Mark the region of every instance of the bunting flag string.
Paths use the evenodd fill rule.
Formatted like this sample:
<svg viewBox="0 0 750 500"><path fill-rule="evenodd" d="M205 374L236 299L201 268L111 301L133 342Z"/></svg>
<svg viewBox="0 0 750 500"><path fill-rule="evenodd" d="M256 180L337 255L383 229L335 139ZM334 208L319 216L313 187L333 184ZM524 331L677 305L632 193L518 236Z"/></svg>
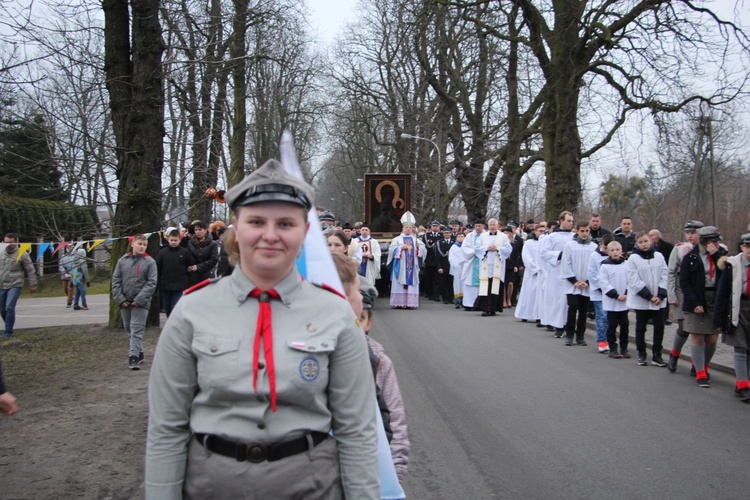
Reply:
<svg viewBox="0 0 750 500"><path fill-rule="evenodd" d="M46 251L53 255L63 249L72 245L73 251L83 248L88 252L92 251L97 247L103 244L107 244L120 239L130 239L131 236L102 238L91 240L52 242L39 242L30 243L26 242L18 244L19 252L17 258L18 262L25 252L30 252L33 247L37 247L36 262L40 261ZM143 234L148 239L154 234L158 234L160 238L166 236L166 230L147 232ZM9 244L0 242L0 251L4 251Z"/></svg>

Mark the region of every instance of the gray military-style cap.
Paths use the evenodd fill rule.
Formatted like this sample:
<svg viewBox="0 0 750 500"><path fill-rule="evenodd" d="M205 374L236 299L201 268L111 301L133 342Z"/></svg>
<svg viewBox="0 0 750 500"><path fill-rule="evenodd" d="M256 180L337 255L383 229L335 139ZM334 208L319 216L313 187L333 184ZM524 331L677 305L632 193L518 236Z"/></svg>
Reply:
<svg viewBox="0 0 750 500"><path fill-rule="evenodd" d="M704 227L704 223L700 221L690 220L685 223L684 228L685 231L696 231L701 228Z"/></svg>
<svg viewBox="0 0 750 500"><path fill-rule="evenodd" d="M328 221L335 222L335 217L332 212L326 210L322 212L321 212L318 217L320 221Z"/></svg>
<svg viewBox="0 0 750 500"><path fill-rule="evenodd" d="M236 210L238 207L266 201L282 201L297 204L309 210L314 204L314 192L311 186L295 176L288 174L278 160L270 159L228 191L226 195L227 202L232 210Z"/></svg>
<svg viewBox="0 0 750 500"><path fill-rule="evenodd" d="M717 240L721 239L721 237L718 228L714 226L705 226L698 229L697 233L699 237L704 239L711 240Z"/></svg>
<svg viewBox="0 0 750 500"><path fill-rule="evenodd" d="M744 233L740 238L740 244L743 245L750 245L750 233Z"/></svg>

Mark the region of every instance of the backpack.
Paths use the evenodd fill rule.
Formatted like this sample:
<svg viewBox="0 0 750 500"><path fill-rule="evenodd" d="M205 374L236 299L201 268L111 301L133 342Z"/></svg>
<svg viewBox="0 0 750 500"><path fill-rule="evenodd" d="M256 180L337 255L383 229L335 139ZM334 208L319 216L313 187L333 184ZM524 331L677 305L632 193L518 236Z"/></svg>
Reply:
<svg viewBox="0 0 750 500"><path fill-rule="evenodd" d="M84 282L84 274L80 267L74 267L71 272L71 283L75 285L83 284Z"/></svg>

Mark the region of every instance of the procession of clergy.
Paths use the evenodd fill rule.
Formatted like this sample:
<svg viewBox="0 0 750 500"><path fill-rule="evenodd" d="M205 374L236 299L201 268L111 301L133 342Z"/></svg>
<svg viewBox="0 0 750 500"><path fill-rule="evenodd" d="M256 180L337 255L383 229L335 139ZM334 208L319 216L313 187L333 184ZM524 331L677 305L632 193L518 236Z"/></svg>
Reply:
<svg viewBox="0 0 750 500"><path fill-rule="evenodd" d="M419 308L420 293L428 299L455 305L469 311L481 311L483 316L492 316L503 310L503 305L510 305L510 292L503 286L506 279L506 266L512 266L507 275L516 276L520 259L511 258L515 248L520 251L521 246L513 242L518 224L512 223L503 229L497 219L477 220L467 230L456 220L452 221L450 227L441 225L440 221L432 221L429 230L419 233L414 216L407 211L401 218L402 233L391 241L388 252L387 265L391 280L390 307L395 308Z"/></svg>
<svg viewBox="0 0 750 500"><path fill-rule="evenodd" d="M451 221L450 227L433 220L429 230L417 225L412 213L406 211L401 218L402 232L390 242L386 264L390 279L390 307L396 309L415 309L419 307L420 296L470 311L481 312L481 316L494 316L505 307L515 306L515 317L525 322L533 321L571 342L574 335L577 344L585 345L583 334L590 294L598 293L597 300L602 301L601 290L589 289L588 263L594 253L599 264L609 255L599 245L602 235L610 233L593 222L601 222L598 214L592 215L592 224L581 221L574 230L572 213L564 210L557 221L534 223L530 220L525 229L512 221L503 226L496 218L475 220L473 225L463 227L458 220ZM348 254L360 262L360 274L373 285L380 276L380 249L365 223L352 238ZM633 249L635 232L623 227L625 236L620 249L624 254ZM604 330L596 336L601 352L609 351ZM610 234L605 244L615 239ZM626 309L624 303L616 309Z"/></svg>

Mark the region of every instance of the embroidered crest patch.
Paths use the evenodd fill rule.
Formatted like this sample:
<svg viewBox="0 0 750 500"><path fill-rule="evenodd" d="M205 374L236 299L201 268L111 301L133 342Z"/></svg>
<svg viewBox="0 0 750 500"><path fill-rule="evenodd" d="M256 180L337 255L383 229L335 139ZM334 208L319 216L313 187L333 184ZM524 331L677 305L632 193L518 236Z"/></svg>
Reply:
<svg viewBox="0 0 750 500"><path fill-rule="evenodd" d="M316 380L319 375L320 367L318 362L315 358L311 357L307 357L301 361L299 368L299 372L302 379L308 382L312 382Z"/></svg>

